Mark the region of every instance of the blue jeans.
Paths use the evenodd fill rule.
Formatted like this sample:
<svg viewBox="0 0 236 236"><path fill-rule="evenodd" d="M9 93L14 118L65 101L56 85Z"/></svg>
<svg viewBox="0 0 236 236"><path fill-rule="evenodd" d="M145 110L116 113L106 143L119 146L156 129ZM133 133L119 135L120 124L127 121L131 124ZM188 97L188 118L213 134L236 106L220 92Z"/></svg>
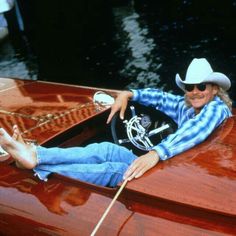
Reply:
<svg viewBox="0 0 236 236"><path fill-rule="evenodd" d="M84 181L103 186L115 187L122 180L123 176L128 167L137 157L131 151L126 148L112 143L106 142L100 143L94 143L84 147L58 148L57 147L51 148L47 148L39 146L36 147L37 157L38 161L38 165L34 169L37 176L41 179L46 180L49 174L56 173L76 179Z"/></svg>

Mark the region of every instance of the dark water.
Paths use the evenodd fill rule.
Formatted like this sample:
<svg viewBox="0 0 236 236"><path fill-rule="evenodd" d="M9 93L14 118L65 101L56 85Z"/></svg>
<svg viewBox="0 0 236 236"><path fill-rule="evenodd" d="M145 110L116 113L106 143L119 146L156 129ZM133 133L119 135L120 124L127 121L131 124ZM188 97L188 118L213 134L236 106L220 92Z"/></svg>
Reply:
<svg viewBox="0 0 236 236"><path fill-rule="evenodd" d="M175 74L179 72L184 78L187 67L193 57L206 57L211 64L214 70L224 73L230 77L232 82L232 87L229 94L235 99L234 90L235 92L236 70L236 27L234 22L236 22L236 1L228 1L219 3L219 1L160 1L147 1L145 4L144 1L136 1L136 4L132 4L128 7L114 9L118 30L117 37L122 41L122 45L117 56L125 55L125 62L122 69L119 72L121 76L130 82L126 87L134 87L161 86L168 90L175 90L176 86L174 80Z"/></svg>
<svg viewBox="0 0 236 236"><path fill-rule="evenodd" d="M236 43L236 1L151 1L136 1L129 1L125 4L114 4L106 10L106 14L100 15L98 20L92 22L93 26L89 32L89 40L84 40L67 30L66 35L62 35L61 20L59 29L52 31L50 25L55 27L55 18L45 24L40 25L37 36L38 51L31 50L30 40L23 38L20 43L12 43L12 38L0 44L0 76L11 76L32 79L47 80L122 89L126 88L161 87L169 91L180 92L176 87L174 79L176 73L180 73L184 78L189 62L195 57L206 57L211 64L214 71L222 72L229 76L232 82L232 87L229 93L235 102L236 98L233 92L236 86ZM73 27L77 31L81 30L79 26ZM96 36L90 33L96 31ZM70 17L74 22L75 18ZM48 33L43 34L44 30Z"/></svg>
<svg viewBox="0 0 236 236"><path fill-rule="evenodd" d="M0 42L0 77L11 77L36 80L38 79L38 66L36 56L29 52L25 51L25 45L15 45L8 39L6 39L2 42Z"/></svg>

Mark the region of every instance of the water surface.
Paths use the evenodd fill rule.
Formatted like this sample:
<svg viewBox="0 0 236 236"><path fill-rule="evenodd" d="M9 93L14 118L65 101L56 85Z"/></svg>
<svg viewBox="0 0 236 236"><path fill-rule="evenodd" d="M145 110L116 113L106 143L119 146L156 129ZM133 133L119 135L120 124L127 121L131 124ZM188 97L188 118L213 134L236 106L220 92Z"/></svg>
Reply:
<svg viewBox="0 0 236 236"><path fill-rule="evenodd" d="M150 0L148 1L130 1L126 4L114 5L111 10L111 18L104 14L105 20L110 21L109 25L103 23L106 21L93 21L94 26L104 30L104 26L108 36L101 41L89 39L90 45L76 43L73 35L67 35L62 37L65 43L64 45L60 43L54 45L53 40L48 36L42 36L38 42L44 41L45 46L41 46L39 55L34 55L30 49L30 42L25 38L19 43L6 40L0 44L0 76L7 76L31 79L51 80L55 81L89 85L103 87L123 89L130 88L157 87L176 93L181 93L175 83L175 74L179 73L184 78L187 67L194 57L206 57L211 64L214 70L224 73L232 80L232 87L229 92L232 98L236 100L234 93L236 77L236 49L235 45L236 37L236 25L236 1L229 1L225 2L219 1L204 1L204 8L199 1L171 1L159 2ZM54 55L49 54L52 47ZM87 48L82 52L81 47ZM72 42L73 48L68 45Z"/></svg>

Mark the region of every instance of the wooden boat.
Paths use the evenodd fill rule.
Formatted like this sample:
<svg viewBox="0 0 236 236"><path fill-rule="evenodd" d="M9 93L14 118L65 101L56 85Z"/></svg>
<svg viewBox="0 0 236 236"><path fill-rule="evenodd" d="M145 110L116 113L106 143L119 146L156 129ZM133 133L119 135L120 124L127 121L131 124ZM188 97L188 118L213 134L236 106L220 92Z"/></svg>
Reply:
<svg viewBox="0 0 236 236"><path fill-rule="evenodd" d="M194 148L158 165L140 178L129 182L124 189L99 228L95 235L182 235L236 235L236 117L234 116L224 123L203 143ZM16 168L10 156L1 156L0 161L0 235L90 235L119 188L108 188L70 179L56 174L51 176L47 182L42 181L33 175L33 171ZM93 94L100 89L37 81L0 78L0 118L1 126L11 133L13 124L18 124L25 139L36 140L38 144L46 146L58 146L67 147L102 140L111 140L110 131L105 123L110 107L93 102ZM103 90L114 96L117 91Z"/></svg>

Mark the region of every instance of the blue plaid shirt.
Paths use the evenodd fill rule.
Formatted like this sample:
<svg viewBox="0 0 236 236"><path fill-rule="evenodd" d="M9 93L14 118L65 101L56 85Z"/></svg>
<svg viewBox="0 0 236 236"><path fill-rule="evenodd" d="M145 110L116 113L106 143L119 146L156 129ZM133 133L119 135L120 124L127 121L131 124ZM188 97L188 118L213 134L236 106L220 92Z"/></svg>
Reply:
<svg viewBox="0 0 236 236"><path fill-rule="evenodd" d="M171 134L159 144L152 148L157 151L161 160L166 160L182 152L191 148L205 140L213 131L217 127L227 118L231 116L232 114L230 110L224 102L217 96L210 102L203 107L199 114L196 115L193 108L186 106L185 100L183 96L179 96L156 89L142 89L138 90L132 90L133 94L132 100L137 102L146 106L151 106L161 111L173 119L177 123L178 127L177 131L175 133Z"/></svg>

